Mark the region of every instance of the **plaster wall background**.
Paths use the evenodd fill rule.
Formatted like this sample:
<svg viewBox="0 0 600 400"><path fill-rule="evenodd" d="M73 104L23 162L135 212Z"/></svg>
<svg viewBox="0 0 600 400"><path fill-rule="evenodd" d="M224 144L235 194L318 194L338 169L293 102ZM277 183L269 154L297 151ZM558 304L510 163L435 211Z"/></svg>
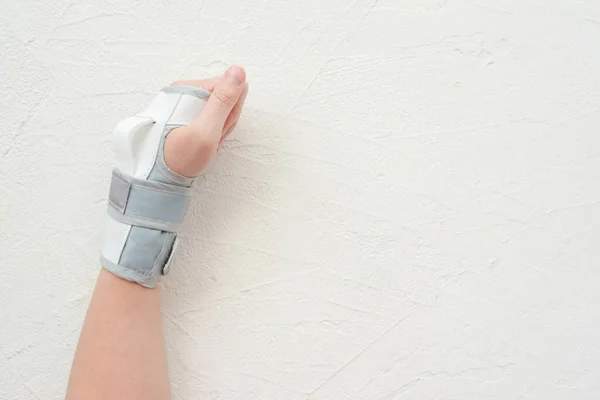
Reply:
<svg viewBox="0 0 600 400"><path fill-rule="evenodd" d="M175 399L391 400L396 399L600 399L600 59L600 2L577 0L261 1L223 0L150 1L76 0L40 1L2 0L0 22L0 399L22 400L63 398L71 360L97 272L112 159L111 130L117 122L144 106L155 91L176 78L218 75L232 62L246 66L252 90L239 129L197 186L198 193L182 234L183 243L172 272L162 284L164 320Z"/></svg>

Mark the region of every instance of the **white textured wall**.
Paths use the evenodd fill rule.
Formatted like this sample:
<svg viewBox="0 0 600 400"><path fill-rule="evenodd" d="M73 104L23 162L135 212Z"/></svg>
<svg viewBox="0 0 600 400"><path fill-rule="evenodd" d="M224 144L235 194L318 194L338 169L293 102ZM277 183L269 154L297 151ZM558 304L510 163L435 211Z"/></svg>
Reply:
<svg viewBox="0 0 600 400"><path fill-rule="evenodd" d="M231 62L246 65L252 89L241 125L200 184L174 271L163 283L165 327L175 399L391 400L396 399L600 399L600 3L592 0L398 0L258 1L228 0L147 1L83 0L38 1L2 0L0 16L0 399L60 399L64 394L70 363L97 271L112 158L110 132L117 121L142 107L156 89L178 77L202 77L222 72Z"/></svg>

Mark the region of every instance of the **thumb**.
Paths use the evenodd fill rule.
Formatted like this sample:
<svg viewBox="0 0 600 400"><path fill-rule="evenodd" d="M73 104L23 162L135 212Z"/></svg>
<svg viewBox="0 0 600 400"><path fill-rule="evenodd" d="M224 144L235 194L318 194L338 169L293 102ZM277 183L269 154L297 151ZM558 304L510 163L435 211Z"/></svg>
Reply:
<svg viewBox="0 0 600 400"><path fill-rule="evenodd" d="M246 75L244 69L238 66L231 66L217 82L207 103L198 117L191 123L191 127L201 127L206 134L218 136L212 139L220 140L226 120L243 92Z"/></svg>

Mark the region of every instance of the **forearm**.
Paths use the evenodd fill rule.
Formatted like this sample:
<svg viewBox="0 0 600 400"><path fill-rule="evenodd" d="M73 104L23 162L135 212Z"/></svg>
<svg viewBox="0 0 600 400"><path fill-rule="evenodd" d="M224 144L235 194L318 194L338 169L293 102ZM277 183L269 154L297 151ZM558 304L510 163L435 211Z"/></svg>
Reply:
<svg viewBox="0 0 600 400"><path fill-rule="evenodd" d="M68 388L67 399L114 399L118 398L131 399L168 399L170 394L165 348L162 330L158 289L151 289L123 280L104 270L101 270L83 328L74 361Z"/></svg>

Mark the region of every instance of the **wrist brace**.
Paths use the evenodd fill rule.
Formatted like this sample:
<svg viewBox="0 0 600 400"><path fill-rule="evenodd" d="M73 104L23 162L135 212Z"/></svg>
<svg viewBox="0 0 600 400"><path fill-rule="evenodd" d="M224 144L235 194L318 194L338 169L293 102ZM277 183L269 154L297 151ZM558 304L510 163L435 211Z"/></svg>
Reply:
<svg viewBox="0 0 600 400"><path fill-rule="evenodd" d="M175 128L187 125L200 113L211 93L195 87L181 86L170 86L164 88L154 99L145 111L119 123L114 132L114 148L116 156L116 167L113 171L108 202L108 214L104 245L101 257L101 266L119 277L147 287L155 287L161 276L167 274L178 244L177 233L185 215L192 192L193 179L177 174L167 166L164 156L164 145L167 135Z"/></svg>

